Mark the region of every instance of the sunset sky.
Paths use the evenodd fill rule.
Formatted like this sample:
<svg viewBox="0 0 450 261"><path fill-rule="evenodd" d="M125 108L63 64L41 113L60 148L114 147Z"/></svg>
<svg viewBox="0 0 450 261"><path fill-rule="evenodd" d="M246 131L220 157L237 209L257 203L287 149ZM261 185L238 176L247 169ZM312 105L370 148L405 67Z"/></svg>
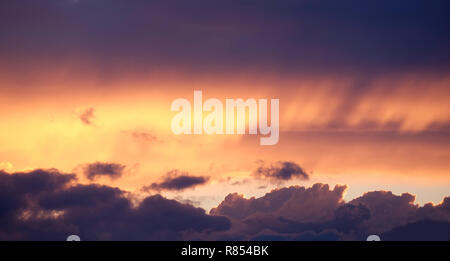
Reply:
<svg viewBox="0 0 450 261"><path fill-rule="evenodd" d="M196 1L48 0L42 1L8 0L0 2L0 168L6 173L29 173L37 169L55 169L60 172L75 174L78 184L99 184L125 191L138 202L146 197L159 194L166 198L205 209L207 213L218 206L229 193L243 194L244 198L261 197L275 189L298 185L308 188L318 183L347 186L342 199L348 202L370 191L390 191L396 195L404 193L415 195L414 204L441 204L450 191L450 7L448 1L331 1ZM183 98L193 101L193 90L203 90L203 99L216 98L224 102L226 98L280 99L280 137L277 145L259 146L259 137L254 135L174 135L170 128L174 113L169 109L173 100ZM290 164L295 169L287 176L276 176Z"/></svg>

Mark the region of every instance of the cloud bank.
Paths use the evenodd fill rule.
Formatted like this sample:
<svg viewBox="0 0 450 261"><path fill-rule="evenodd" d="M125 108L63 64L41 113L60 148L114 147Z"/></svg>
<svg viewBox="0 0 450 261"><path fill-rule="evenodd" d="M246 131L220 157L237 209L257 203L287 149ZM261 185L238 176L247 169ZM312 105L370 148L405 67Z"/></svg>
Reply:
<svg viewBox="0 0 450 261"><path fill-rule="evenodd" d="M84 72L111 76L121 72L145 73L157 68L174 68L178 70L214 71L241 70L247 68L256 68L264 71L295 72L299 70L306 72L358 71L362 73L433 69L448 70L450 63L450 38L447 33L449 28L449 1L401 0L394 2L386 0L363 2L355 0L337 1L284 1L268 0L258 1L257 5L243 2L238 5L232 1L211 1L202 0L190 1L188 6L182 0L160 1L79 1L77 5L66 1L18 1L8 0L2 2L0 17L4 38L0 45L0 55L7 64L15 58L28 61L27 68L10 62L10 67L22 71L32 72L33 60L51 61L63 67L70 66L65 62L85 60L78 69ZM102 23L98 22L98 13L102 13Z"/></svg>
<svg viewBox="0 0 450 261"><path fill-rule="evenodd" d="M344 202L343 197L346 187L337 185L331 190L327 184L316 184L309 188L295 186L274 190L259 198L247 198L235 193L230 194L215 208L208 214L202 209L191 205L168 199L158 194L146 197L136 206L128 193L118 188L95 184L84 185L78 184L75 175L62 173L55 169L38 169L28 172L7 173L0 170L0 240L64 240L67 235L76 234L85 240L364 240L368 234L376 233L386 240L447 240L450 221L450 197L445 198L439 205L428 204L421 207L414 204L414 196L410 194L395 195L387 191L379 191L369 192L349 202Z"/></svg>
<svg viewBox="0 0 450 261"><path fill-rule="evenodd" d="M127 198L125 192L117 188L94 184L88 185L74 184L68 186L70 182L75 181L75 175L61 173L55 170L37 170L27 173L7 173L0 171L0 240L63 240L70 234L78 234L85 240L180 240L188 238L189 234L195 232L208 233L230 229L231 222L225 217L207 215L204 210L156 195L146 197L137 207L133 207L131 199Z"/></svg>

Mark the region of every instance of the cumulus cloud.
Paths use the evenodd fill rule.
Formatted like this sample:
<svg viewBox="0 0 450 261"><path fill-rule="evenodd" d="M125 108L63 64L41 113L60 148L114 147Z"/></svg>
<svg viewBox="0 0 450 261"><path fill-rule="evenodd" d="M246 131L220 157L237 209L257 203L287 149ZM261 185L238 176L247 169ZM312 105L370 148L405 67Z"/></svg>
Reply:
<svg viewBox="0 0 450 261"><path fill-rule="evenodd" d="M395 195L391 192L385 191L379 191L369 192L347 203L342 199L346 186L337 186L332 190L325 184L316 184L309 188L296 186L287 188L276 189L259 198L251 198L247 199L236 193L229 194L218 206L210 211L211 215L222 215L228 217L233 221L234 229L225 233L222 239L234 239L239 238L249 240L303 240L364 240L370 234L389 235L388 239L397 240L408 240L408 227L418 232L423 225L413 225L424 220L432 220L432 224L428 224L424 227L445 229L450 223L450 198L446 198L441 204L434 206L430 204L420 207L414 204L414 196L410 194ZM433 237L437 240L443 240L442 232ZM429 238L433 238L432 233L428 233ZM406 229L398 229L406 225Z"/></svg>
<svg viewBox="0 0 450 261"><path fill-rule="evenodd" d="M195 187L195 186L205 184L209 179L208 177L198 176L192 176L188 173L177 170L170 170L166 175L163 181L159 183L152 183L151 185L142 187L144 191L156 190L160 191L161 190L174 190L179 191Z"/></svg>
<svg viewBox="0 0 450 261"><path fill-rule="evenodd" d="M271 179L277 181L282 181L289 180L295 178L303 179L305 180L309 179L309 175L297 164L293 162L285 161L280 161L268 167L264 166L264 162L260 162L263 163L254 171L254 175L258 177L263 177Z"/></svg>
<svg viewBox="0 0 450 261"><path fill-rule="evenodd" d="M259 198L247 198L235 193L229 194L221 203L208 214L202 209L174 200L170 200L158 194L146 197L137 203L129 197L129 193L118 188L96 184L83 185L77 183L75 175L62 173L55 169L39 169L28 172L7 173L0 170L0 240L62 240L71 234L78 234L85 240L363 240L373 232L380 235L383 240L447 240L450 223L450 196L437 205L428 204L422 207L414 204L414 196L407 193L396 195L388 191L377 191L369 192L349 202L345 202L342 197L347 186L335 186L332 190L327 184L316 184L309 188L296 186L274 190Z"/></svg>
<svg viewBox="0 0 450 261"><path fill-rule="evenodd" d="M87 125L92 125L95 117L95 109L91 107L86 109L85 109L79 113L79 118L81 121L83 123Z"/></svg>
<svg viewBox="0 0 450 261"><path fill-rule="evenodd" d="M63 174L54 169L37 169L30 172L18 172L11 174L0 170L0 238L13 240L17 238L13 236L16 232L16 223L20 223L22 218L29 217L33 213L42 215L45 214L52 214L43 212L36 211L36 205L31 203L36 198L46 193L64 188L76 180L76 176L72 174Z"/></svg>
<svg viewBox="0 0 450 261"><path fill-rule="evenodd" d="M422 207L414 203L415 199L415 196L408 193L404 193L400 195L396 195L389 191L371 191L349 202L349 204L362 204L370 210L371 218L363 223L369 233L380 234L392 230L401 225L411 224L425 220L429 220L443 222L450 222L450 197L446 197L441 203L437 205L427 204Z"/></svg>
<svg viewBox="0 0 450 261"><path fill-rule="evenodd" d="M27 173L10 173L0 172L0 240L64 240L69 234L77 234L85 240L183 240L191 233L210 233L229 229L231 225L230 221L224 217L207 215L204 210L156 195L146 197L137 207L133 207L130 199L126 197L127 193L117 188L92 184L88 185L74 184L69 185L76 177L72 174L66 174L53 170L37 170Z"/></svg>
<svg viewBox="0 0 450 261"><path fill-rule="evenodd" d="M309 188L295 186L274 190L262 197L246 199L243 196L236 193L230 194L215 208L211 209L211 214L225 215L234 218L243 219L259 213L269 214L302 221L321 220L326 220L330 218L333 211L343 203L343 194L347 186L336 185L332 191L327 184L316 184Z"/></svg>
<svg viewBox="0 0 450 261"><path fill-rule="evenodd" d="M450 222L433 220L421 220L416 222L410 223L393 229L381 235L381 239L389 241L402 241L406 240L411 241L450 241Z"/></svg>
<svg viewBox="0 0 450 261"><path fill-rule="evenodd" d="M111 178L112 179L116 179L122 176L123 173L126 166L121 164L113 163L100 162L96 162L94 163L86 164L84 167L84 173L86 177L90 180L94 180L97 177L102 176L106 176Z"/></svg>
<svg viewBox="0 0 450 261"><path fill-rule="evenodd" d="M365 193L364 195L349 202L351 204L362 204L368 207L371 213L371 219L367 221L367 225L371 233L378 233L381 231L385 231L393 228L399 224L405 224L412 221L419 208L419 205L414 204L415 196L408 193L404 193L400 196L396 195L389 191L374 191Z"/></svg>
<svg viewBox="0 0 450 261"><path fill-rule="evenodd" d="M437 205L436 206L431 203L429 203L418 209L417 214L418 217L420 218L434 220L450 220L450 197L445 197L441 203Z"/></svg>

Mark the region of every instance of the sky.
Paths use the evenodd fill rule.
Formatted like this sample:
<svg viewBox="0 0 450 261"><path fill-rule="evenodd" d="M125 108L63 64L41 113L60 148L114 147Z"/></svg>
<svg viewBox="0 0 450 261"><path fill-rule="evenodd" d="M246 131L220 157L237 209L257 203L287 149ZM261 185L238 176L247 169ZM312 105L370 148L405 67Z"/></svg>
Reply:
<svg viewBox="0 0 450 261"><path fill-rule="evenodd" d="M364 233L377 232L393 239L401 238L401 225L413 229L447 227L450 221L449 202L450 176L450 4L446 1L399 0L395 1L320 0L254 1L241 0L209 1L42 0L7 0L0 2L0 187L5 188L0 194L0 239L38 239L37 234L52 240L74 230L92 239L273 239L360 239ZM202 90L203 99L279 99L280 139L275 146L261 146L256 135L175 135L170 128L175 112L170 110L172 101L182 97L192 102L194 90ZM140 232L139 225L146 227L145 218L158 220L178 211L187 215L186 229L168 221L163 232L149 226L147 234ZM120 210L122 214L107 221L97 232L95 217L91 221L80 218L92 208L99 212ZM116 223L129 223L129 235ZM49 229L35 227L41 222L47 224ZM380 212L377 203L387 208L386 213ZM159 216L152 213L173 208ZM296 232L285 234L286 228Z"/></svg>

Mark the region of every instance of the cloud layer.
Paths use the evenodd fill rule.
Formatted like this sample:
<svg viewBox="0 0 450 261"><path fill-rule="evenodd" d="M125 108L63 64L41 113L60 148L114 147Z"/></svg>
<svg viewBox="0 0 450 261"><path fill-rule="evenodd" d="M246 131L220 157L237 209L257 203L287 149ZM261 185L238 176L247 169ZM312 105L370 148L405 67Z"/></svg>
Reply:
<svg viewBox="0 0 450 261"><path fill-rule="evenodd" d="M207 233L229 229L231 225L230 221L224 217L207 215L204 210L156 195L146 197L136 208L132 204L131 199L127 198L125 192L117 188L94 184L88 185L75 184L68 186L75 179L74 175L61 173L54 170L37 170L27 173L9 173L0 172L0 240L64 240L69 234L78 234L85 240L178 240L185 239L190 233L197 232Z"/></svg>
<svg viewBox="0 0 450 261"><path fill-rule="evenodd" d="M78 234L85 240L364 240L368 234L378 234L386 240L447 240L450 221L450 197L445 198L441 204L435 205L428 204L422 207L414 204L414 196L407 193L398 196L386 191L369 192L349 202L345 202L342 197L347 186L336 186L331 190L327 184L316 184L309 188L296 186L274 190L259 198L246 198L235 193L229 195L215 208L208 215L202 208L196 208L189 204L167 199L158 194L146 197L137 204L128 193L118 188L95 184L86 185L78 184L74 175L62 173L54 169L46 170L39 169L28 172L7 173L0 170L0 240L62 240L70 234Z"/></svg>
<svg viewBox="0 0 450 261"><path fill-rule="evenodd" d="M232 1L210 1L201 0L191 1L188 5L179 0L163 1L109 1L105 0L91 1L59 1L45 0L38 3L29 0L20 2L10 0L2 2L0 21L4 37L0 45L0 56L6 61L13 60L12 56L27 60L28 65L34 67L32 61L46 59L64 66L67 61L82 61L86 64L94 65L98 74L110 75L125 71L136 73L146 72L156 68L175 68L179 70L210 70L220 71L230 69L255 68L288 72L300 69L304 71L316 71L357 70L363 72L374 71L407 70L448 69L450 64L450 38L447 33L449 28L448 1L403 0L394 2L388 0L364 2L353 0L339 1L291 1L283 2L272 0L258 1L257 5L243 2L238 5ZM78 69L91 74L93 67ZM102 21L98 22L98 13L102 13ZM21 71L30 69L23 66Z"/></svg>
<svg viewBox="0 0 450 261"><path fill-rule="evenodd" d="M315 184L311 188L297 187L292 187L275 190L260 198L254 198L246 199L236 194L229 194L217 208L211 210L211 214L227 216L233 220L235 224L240 224L232 233L225 235L225 238L237 234L241 237L252 240L258 239L269 240L299 240L303 239L314 240L364 240L369 234L379 234L386 240L409 240L408 235L412 233L419 233L412 238L417 239L421 238L420 232L432 227L432 232L425 233L422 240L447 240L449 233L447 228L450 224L450 197L445 198L441 204L434 206L430 204L420 207L414 204L414 196L407 193L398 196L386 191L376 191L366 193L362 196L347 203L342 199L346 186L337 186L332 190L325 184Z"/></svg>

